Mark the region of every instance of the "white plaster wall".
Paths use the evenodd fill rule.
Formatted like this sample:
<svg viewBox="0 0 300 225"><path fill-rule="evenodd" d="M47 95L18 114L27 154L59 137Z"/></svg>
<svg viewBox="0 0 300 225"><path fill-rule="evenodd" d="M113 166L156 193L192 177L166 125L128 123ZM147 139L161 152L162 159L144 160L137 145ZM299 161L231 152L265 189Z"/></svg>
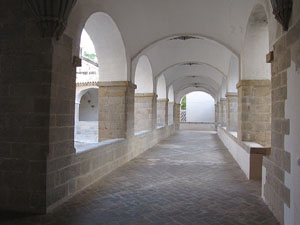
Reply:
<svg viewBox="0 0 300 225"><path fill-rule="evenodd" d="M291 153L291 174L285 172L285 184L290 190L291 207L289 209L285 204L284 216L286 225L300 225L300 161L300 140L299 136L300 132L300 106L299 102L300 90L300 70L296 71L296 67L294 62L292 62L292 66L288 69L288 73L287 84L288 88L287 99L285 107L286 114L286 118L290 119L290 134L285 136L285 150Z"/></svg>
<svg viewBox="0 0 300 225"><path fill-rule="evenodd" d="M127 64L127 60L126 56L125 47L120 33L118 28L112 18L108 15L102 12L98 12L91 15L87 21L84 27L94 44L98 60L99 66L100 81L128 81Z"/></svg>
<svg viewBox="0 0 300 225"><path fill-rule="evenodd" d="M174 102L174 93L173 86L171 86L169 87L168 96L169 102Z"/></svg>
<svg viewBox="0 0 300 225"><path fill-rule="evenodd" d="M79 120L82 121L97 121L98 119L98 89L90 89L89 91L82 96L79 107Z"/></svg>
<svg viewBox="0 0 300 225"><path fill-rule="evenodd" d="M164 76L163 74L158 78L157 83L157 91L158 99L166 99L167 95L166 85L166 81Z"/></svg>
<svg viewBox="0 0 300 225"><path fill-rule="evenodd" d="M248 153L229 136L222 128L218 128L218 135L221 140L233 157L247 177L249 180L250 178L250 154Z"/></svg>
<svg viewBox="0 0 300 225"><path fill-rule="evenodd" d="M236 93L237 91L236 86L239 81L239 61L237 57L232 56L231 60L230 61L228 76L227 87L227 92Z"/></svg>
<svg viewBox="0 0 300 225"><path fill-rule="evenodd" d="M266 63L266 56L269 52L269 36L268 23L266 14L265 10L263 6L259 4L253 10L248 23L244 44L244 48L242 52L242 72L241 76L242 80L258 80L271 79L271 65Z"/></svg>
<svg viewBox="0 0 300 225"><path fill-rule="evenodd" d="M136 68L135 79L135 83L137 86L136 93L153 93L153 77L151 65L147 56L142 56L139 60Z"/></svg>
<svg viewBox="0 0 300 225"><path fill-rule="evenodd" d="M203 92L193 92L186 95L186 110L187 122L214 122L215 118L215 111L214 106L215 102L213 98L208 94Z"/></svg>

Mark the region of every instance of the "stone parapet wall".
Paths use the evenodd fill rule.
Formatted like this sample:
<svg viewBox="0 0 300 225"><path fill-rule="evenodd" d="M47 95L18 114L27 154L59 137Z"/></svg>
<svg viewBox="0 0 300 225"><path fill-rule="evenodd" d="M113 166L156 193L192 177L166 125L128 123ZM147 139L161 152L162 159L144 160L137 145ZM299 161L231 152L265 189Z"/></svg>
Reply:
<svg viewBox="0 0 300 225"><path fill-rule="evenodd" d="M48 175L47 184L49 188L53 188L57 190L49 201L52 203L47 206L47 211L50 211L62 203L78 193L111 172L152 147L160 141L172 135L175 131L175 126L171 125L153 130L154 131L143 132L127 139L118 139L110 141L105 141L92 149L76 154L70 154L67 161L66 158L59 158L57 163L49 165L52 172ZM64 166L58 170L56 168L58 163Z"/></svg>
<svg viewBox="0 0 300 225"><path fill-rule="evenodd" d="M250 141L258 143L264 146L271 146L271 80L242 80L237 84L238 92L238 136L239 140L244 141Z"/></svg>

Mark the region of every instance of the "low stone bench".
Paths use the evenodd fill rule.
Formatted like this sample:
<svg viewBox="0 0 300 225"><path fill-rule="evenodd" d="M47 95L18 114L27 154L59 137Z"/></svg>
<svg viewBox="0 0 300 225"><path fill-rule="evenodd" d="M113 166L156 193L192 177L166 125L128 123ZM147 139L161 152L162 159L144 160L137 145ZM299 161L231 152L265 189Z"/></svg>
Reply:
<svg viewBox="0 0 300 225"><path fill-rule="evenodd" d="M236 132L230 132L224 127L218 126L218 136L229 151L240 167L246 175L248 179L261 181L262 177L262 172L263 156L270 154L271 148L269 147L265 147L261 145L254 142L250 142L240 141L237 137Z"/></svg>

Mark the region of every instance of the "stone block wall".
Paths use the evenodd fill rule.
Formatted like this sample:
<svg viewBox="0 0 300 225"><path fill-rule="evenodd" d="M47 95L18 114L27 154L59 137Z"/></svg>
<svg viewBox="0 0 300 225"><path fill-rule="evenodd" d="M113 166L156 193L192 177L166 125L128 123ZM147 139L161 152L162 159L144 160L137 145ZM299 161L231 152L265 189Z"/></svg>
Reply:
<svg viewBox="0 0 300 225"><path fill-rule="evenodd" d="M250 141L258 143L264 146L270 146L271 144L271 81L267 80L242 80L237 84L238 92L238 136L239 140L244 141Z"/></svg>
<svg viewBox="0 0 300 225"><path fill-rule="evenodd" d="M181 119L180 116L181 104L179 104L175 103L174 106L174 112L173 114L174 118L174 122L176 130L180 129L179 128L180 120Z"/></svg>
<svg viewBox="0 0 300 225"><path fill-rule="evenodd" d="M227 118L226 120L227 124L227 130L232 131L237 131L238 129L238 94L236 93L227 93L226 96L226 100L227 106L226 105Z"/></svg>
<svg viewBox="0 0 300 225"><path fill-rule="evenodd" d="M299 126L299 88L300 82L299 78L300 58L300 22L299 18L289 30L281 35L273 46L274 52L274 58L272 62L272 81L271 85L272 95L272 136L271 140L272 150L270 156L264 157L263 162L265 173L264 183L262 188L263 192L263 197L270 208L281 224L297 224L300 220L299 210L300 210L300 182L299 178L300 168L299 134L298 130Z"/></svg>
<svg viewBox="0 0 300 225"><path fill-rule="evenodd" d="M220 101L219 109L219 113L220 123L222 127L225 127L226 126L227 114L227 106L226 99L223 99L223 97Z"/></svg>
<svg viewBox="0 0 300 225"><path fill-rule="evenodd" d="M133 135L134 131L134 91L136 86L129 82L125 81L118 82L98 82L99 90L99 141L118 138L125 138L128 134L128 136Z"/></svg>
<svg viewBox="0 0 300 225"><path fill-rule="evenodd" d="M168 122L168 99L158 99L157 102L157 125L158 127L163 126L165 126Z"/></svg>
<svg viewBox="0 0 300 225"><path fill-rule="evenodd" d="M134 123L135 128L135 132L138 132L146 130L153 130L154 117L157 114L153 115L157 108L153 106L156 104L156 94L151 93L147 94L146 93L144 94L135 94L135 111L134 115L135 119Z"/></svg>
<svg viewBox="0 0 300 225"><path fill-rule="evenodd" d="M172 135L175 131L175 126L173 125L156 129L152 131L144 132L126 139L122 138L118 139L103 141L89 150L75 154L70 155L70 160L65 161L63 160L59 162L56 166L64 164L64 167L52 174L47 178L49 184L56 185L63 182L63 186L69 187L68 191L61 190L58 194L59 198L54 202L48 206L47 210L50 211L89 186L114 170L136 157L162 140Z"/></svg>
<svg viewBox="0 0 300 225"><path fill-rule="evenodd" d="M170 125L174 123L174 102L169 102L168 105L168 125Z"/></svg>

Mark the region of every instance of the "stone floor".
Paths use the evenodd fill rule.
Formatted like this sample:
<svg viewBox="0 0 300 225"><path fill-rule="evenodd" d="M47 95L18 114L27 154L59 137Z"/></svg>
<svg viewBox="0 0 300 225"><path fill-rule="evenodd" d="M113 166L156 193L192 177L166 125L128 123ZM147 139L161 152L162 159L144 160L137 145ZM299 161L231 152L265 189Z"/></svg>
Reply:
<svg viewBox="0 0 300 225"><path fill-rule="evenodd" d="M164 141L139 157L118 169L97 183L67 202L52 213L45 216L17 217L7 215L2 217L0 224L8 225L13 224L21 225L25 224L44 225L121 225L125 224L132 225L175 225L179 224L190 225L205 225L209 224L232 225L260 225L267 224L274 225L278 224L276 220L260 198L260 184L252 181L248 181L236 163L215 134L196 131L181 131Z"/></svg>

